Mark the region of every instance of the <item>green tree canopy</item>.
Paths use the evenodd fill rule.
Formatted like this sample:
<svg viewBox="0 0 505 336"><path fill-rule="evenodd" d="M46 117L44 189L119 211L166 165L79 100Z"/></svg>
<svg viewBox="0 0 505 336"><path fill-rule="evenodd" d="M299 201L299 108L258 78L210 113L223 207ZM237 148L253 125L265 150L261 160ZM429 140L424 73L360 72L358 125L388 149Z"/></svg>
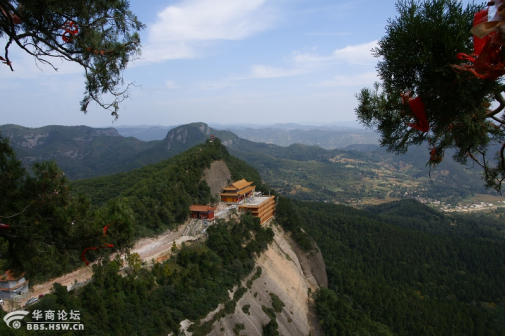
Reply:
<svg viewBox="0 0 505 336"><path fill-rule="evenodd" d="M0 190L2 194L0 201L0 268L17 270L27 272L31 279L39 280L58 275L71 270L77 265L82 265L81 254L87 247L98 247L112 244L114 249L125 250L130 247L133 240L133 215L123 200L117 199L109 202L106 206L96 210L91 209L85 196L71 197L66 177L54 162L35 163L32 167L33 176L28 175L17 159L7 139L0 136ZM86 257L91 260L103 251L90 251Z"/></svg>
<svg viewBox="0 0 505 336"><path fill-rule="evenodd" d="M54 60L61 59L79 64L84 69L86 88L80 110L86 113L90 102L94 101L104 108L110 110L111 114L117 118L118 104L129 96L129 84L124 88L122 74L129 61L140 54L140 39L138 33L144 26L129 9L129 2L125 0L0 0L0 37L4 43L4 54L0 60L14 71L16 62L10 58L9 51L15 45L34 57L38 62L52 66L56 70ZM101 96L108 96L107 103Z"/></svg>
<svg viewBox="0 0 505 336"><path fill-rule="evenodd" d="M463 5L460 1L452 0L400 0L396 5L398 16L388 21L385 35L372 52L379 60L377 68L381 82L375 84L374 88L364 88L357 96L359 104L356 110L358 118L365 126L376 129L381 135L381 145L398 154L404 154L411 145L429 144L431 154L427 154L428 164L434 166L442 160L446 149L455 148L454 160L464 164L469 160L483 168L486 186L501 191L501 183L505 177L504 140L504 130L505 118L500 113L505 106L505 98L501 95L505 88L501 80L478 79L468 71L457 71L450 65L459 65L463 62L455 56L459 53L473 54L473 47L471 30L475 13L483 8L473 4ZM411 97L420 97L424 104L430 131L424 132L408 126L417 119L401 95L410 92ZM500 105L492 111L494 101Z"/></svg>

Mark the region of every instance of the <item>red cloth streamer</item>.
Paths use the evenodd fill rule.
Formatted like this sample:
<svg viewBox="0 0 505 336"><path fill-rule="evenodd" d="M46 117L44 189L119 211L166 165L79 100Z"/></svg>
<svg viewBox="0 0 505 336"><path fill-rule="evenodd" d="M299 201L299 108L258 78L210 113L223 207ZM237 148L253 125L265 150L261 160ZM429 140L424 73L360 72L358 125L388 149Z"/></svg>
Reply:
<svg viewBox="0 0 505 336"><path fill-rule="evenodd" d="M0 223L0 228L6 228L7 229L11 227L9 225Z"/></svg>
<svg viewBox="0 0 505 336"><path fill-rule="evenodd" d="M89 250L94 250L106 248L110 248L115 247L111 244L106 244L106 245L99 247L89 247L85 249L82 253L82 260L87 264L85 265L89 265L89 263L86 259L85 257L85 253Z"/></svg>
<svg viewBox="0 0 505 336"><path fill-rule="evenodd" d="M438 164L442 161L443 157L438 155L434 146L430 151L430 162L434 164Z"/></svg>
<svg viewBox="0 0 505 336"><path fill-rule="evenodd" d="M62 40L67 43L71 43L72 41L72 37L69 35L73 35L73 36L77 35L79 31L75 24L74 25L73 21L67 21L62 28L66 29L65 30L64 34L63 32ZM68 36L65 35L68 34Z"/></svg>
<svg viewBox="0 0 505 336"><path fill-rule="evenodd" d="M484 37L485 38L480 38L474 35L473 37L474 49L474 54L479 55L487 42L491 37L489 35ZM483 23L488 21L488 10L487 8L475 13L474 17L473 26Z"/></svg>
<svg viewBox="0 0 505 336"><path fill-rule="evenodd" d="M476 13L475 12L473 24L474 28L472 28L474 47L474 52L471 56L461 53L456 55L457 59L468 61L468 63L459 65L452 65L450 66L459 71L467 71L471 73L476 77L480 79L495 80L505 74L505 62L501 63L500 52L502 43L503 34L493 31L502 24L502 21L497 22L493 21L488 23L498 23L494 29L492 24L481 32L480 29L474 30L475 26L485 25L488 20L488 9L485 9ZM498 8L499 12L502 8L503 4ZM481 39L477 36L483 36Z"/></svg>
<svg viewBox="0 0 505 336"><path fill-rule="evenodd" d="M426 114L424 105L420 97L415 97L417 98L412 99L409 101L409 105L416 117L416 123L409 123L408 125L411 127L423 132L427 132L429 129L429 124L426 117Z"/></svg>
<svg viewBox="0 0 505 336"><path fill-rule="evenodd" d="M501 45L493 43L491 39L489 39L484 46L477 58L461 53L457 54L456 57L461 60L465 60L474 64L450 65L455 69L462 71L468 71L475 75L478 79L484 79L495 80L505 74L505 63L500 63L500 53Z"/></svg>
<svg viewBox="0 0 505 336"><path fill-rule="evenodd" d="M10 16L11 19L14 24L21 24L22 22L22 20L15 14L11 13L7 14L7 13L0 5L0 10L3 14L4 16L8 18Z"/></svg>
<svg viewBox="0 0 505 336"><path fill-rule="evenodd" d="M103 228L103 234L104 232L103 236L106 236L107 235L107 231L110 226L110 225L111 224L107 225Z"/></svg>

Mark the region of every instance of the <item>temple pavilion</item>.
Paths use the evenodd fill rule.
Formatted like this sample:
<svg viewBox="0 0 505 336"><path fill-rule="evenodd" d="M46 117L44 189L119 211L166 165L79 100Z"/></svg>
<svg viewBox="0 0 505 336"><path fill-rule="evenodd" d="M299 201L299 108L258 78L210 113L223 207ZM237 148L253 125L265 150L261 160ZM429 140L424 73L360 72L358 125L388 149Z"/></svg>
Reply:
<svg viewBox="0 0 505 336"><path fill-rule="evenodd" d="M244 178L231 184L227 187L223 188L223 193L220 194L222 202L228 204L237 204L241 203L249 197L253 196L255 190L255 186L252 186L253 182L246 181Z"/></svg>
<svg viewBox="0 0 505 336"><path fill-rule="evenodd" d="M252 216L260 218L260 223L263 224L274 215L275 207L275 196L254 196L253 198L248 200L239 206L239 212L246 212L251 211Z"/></svg>
<svg viewBox="0 0 505 336"><path fill-rule="evenodd" d="M195 219L212 220L214 219L214 213L217 208L206 205L192 205L190 206L190 210L191 212L190 217Z"/></svg>

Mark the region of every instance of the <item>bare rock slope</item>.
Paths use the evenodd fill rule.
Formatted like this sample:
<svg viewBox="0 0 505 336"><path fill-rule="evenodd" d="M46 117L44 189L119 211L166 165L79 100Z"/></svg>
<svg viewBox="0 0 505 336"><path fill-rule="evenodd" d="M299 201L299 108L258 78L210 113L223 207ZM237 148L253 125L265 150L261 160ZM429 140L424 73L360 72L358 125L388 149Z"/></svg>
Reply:
<svg viewBox="0 0 505 336"><path fill-rule="evenodd" d="M309 292L313 292L322 284L327 284L326 270L323 262L317 264L320 268L316 269L316 264L310 265L311 260L323 260L319 250L308 254L304 252L290 239L289 234L283 231L278 225L270 224L275 233L274 241L266 251L256 260L256 265L262 268L261 276L255 280L252 275L243 281L242 286L247 287L247 280L254 279L250 288L237 303L234 313L223 317L214 323L210 335L234 335L234 328L242 324L245 329L240 331L239 335L262 335L262 329L270 320L263 307L272 308L272 298L270 293L275 294L285 305L280 312L275 313L280 335L291 336L324 335L314 312L313 301L309 296Z"/></svg>
<svg viewBox="0 0 505 336"><path fill-rule="evenodd" d="M224 161L214 161L209 168L204 169L204 179L211 189L211 195L217 199L219 199L219 194L223 188L227 186L232 182L232 178L231 173Z"/></svg>

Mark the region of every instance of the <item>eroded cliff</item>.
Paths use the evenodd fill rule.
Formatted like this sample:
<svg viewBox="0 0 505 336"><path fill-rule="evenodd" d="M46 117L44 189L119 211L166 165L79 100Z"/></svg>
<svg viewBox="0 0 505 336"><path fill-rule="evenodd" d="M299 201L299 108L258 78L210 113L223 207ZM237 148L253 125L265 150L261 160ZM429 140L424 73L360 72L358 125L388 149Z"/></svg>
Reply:
<svg viewBox="0 0 505 336"><path fill-rule="evenodd" d="M303 252L280 226L270 220L269 224L275 232L274 240L266 252L262 253L256 260L256 269L261 268L261 275L257 276L258 272L254 272L242 281L241 287L248 289L237 302L233 313L223 316L218 319L214 318L212 329L208 335L263 335L263 326L267 325L272 319L277 322L279 335L291 336L324 335L314 312L313 300L310 296L319 286L327 284L326 268L319 249L308 253ZM212 321L215 314L222 310L224 306L220 305L216 310L200 321L202 324L208 321ZM183 329L187 329L190 321L185 321ZM280 300L273 304L275 295ZM186 331L186 335L192 335L192 333Z"/></svg>

